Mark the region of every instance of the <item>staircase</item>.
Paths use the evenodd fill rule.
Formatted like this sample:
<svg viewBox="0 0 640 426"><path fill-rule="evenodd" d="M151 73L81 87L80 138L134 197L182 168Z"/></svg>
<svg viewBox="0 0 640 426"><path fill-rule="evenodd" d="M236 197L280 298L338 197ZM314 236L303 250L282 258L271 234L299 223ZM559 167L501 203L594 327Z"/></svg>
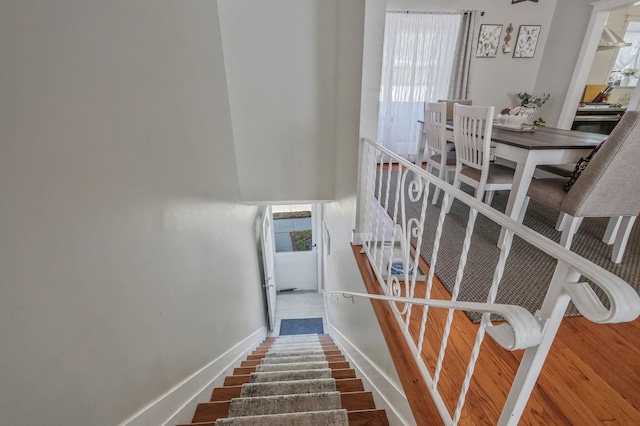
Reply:
<svg viewBox="0 0 640 426"><path fill-rule="evenodd" d="M376 410L371 392L365 392L361 380L355 377L355 373L329 335L309 334L267 338L234 372L232 376L227 376L223 387L213 389L211 402L198 404L191 424L182 426L222 426L226 425L277 426L301 425L318 426L369 425L376 426L389 424L384 410Z"/></svg>

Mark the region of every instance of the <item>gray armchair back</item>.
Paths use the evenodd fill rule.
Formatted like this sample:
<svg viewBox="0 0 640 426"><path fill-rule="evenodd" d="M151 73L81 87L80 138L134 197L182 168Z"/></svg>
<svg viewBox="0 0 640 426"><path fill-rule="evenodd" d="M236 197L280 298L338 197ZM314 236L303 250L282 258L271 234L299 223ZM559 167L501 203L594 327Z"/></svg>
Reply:
<svg viewBox="0 0 640 426"><path fill-rule="evenodd" d="M562 202L561 210L566 212L575 217L637 216L640 212L640 111L627 111L618 124L577 180Z"/></svg>

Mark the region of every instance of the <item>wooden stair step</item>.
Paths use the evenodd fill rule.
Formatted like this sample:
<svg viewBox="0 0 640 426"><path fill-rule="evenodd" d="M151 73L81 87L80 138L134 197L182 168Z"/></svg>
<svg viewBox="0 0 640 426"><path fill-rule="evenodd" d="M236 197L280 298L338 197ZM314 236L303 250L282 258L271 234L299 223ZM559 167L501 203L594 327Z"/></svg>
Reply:
<svg viewBox="0 0 640 426"><path fill-rule="evenodd" d="M364 410L375 409L375 403L373 397L372 392L362 391L361 392L357 392L341 393L342 408L349 410L347 411Z"/></svg>
<svg viewBox="0 0 640 426"><path fill-rule="evenodd" d="M388 426L389 422L385 410L377 409L371 409L373 410L368 410L348 411L349 426ZM204 426L210 426L208 425L201 425Z"/></svg>
<svg viewBox="0 0 640 426"><path fill-rule="evenodd" d="M249 374L256 371L256 366L249 367L239 367L234 369L233 375L244 375ZM328 368L333 369L346 369L350 367L348 362L328 362Z"/></svg>
<svg viewBox="0 0 640 426"><path fill-rule="evenodd" d="M349 426L390 426L385 411L378 409L366 410L348 411ZM215 426L215 421L213 422L203 422L184 424L177 426Z"/></svg>
<svg viewBox="0 0 640 426"><path fill-rule="evenodd" d="M242 389L242 385L237 385L233 386L214 387L210 402L229 401L233 398L241 397L240 396ZM364 390L363 384L361 379L335 379L336 386L336 390L342 393L350 393L363 392Z"/></svg>
<svg viewBox="0 0 640 426"><path fill-rule="evenodd" d="M222 401L229 401L233 398L239 397L241 393L242 387L240 384L235 386L226 386L214 388L211 397L211 402ZM336 390L340 392L360 392L365 390L361 379L336 379Z"/></svg>
<svg viewBox="0 0 640 426"><path fill-rule="evenodd" d="M302 360L296 353L315 352L323 354L329 367L319 376L334 377L342 408L347 411L350 426L388 426L388 420L385 411L376 409L372 393L365 390L361 379L357 379L341 351L328 335L317 335L317 339L303 337L302 340L285 337L286 343L281 340L276 344L277 337L267 338L242 362L240 367L234 369L232 376L226 376L223 386L213 389L210 402L198 404L191 424L181 426L215 426L216 419L227 418L232 399L241 397L242 385L250 381L251 375L262 362L280 364L292 362L301 363L313 362L314 358ZM294 372L284 375L289 378L279 380L296 380L307 375L317 367L311 364L304 374ZM260 373L258 380L274 383L275 376L261 376L275 373ZM270 389L256 388L257 395L275 392ZM283 392L297 392L298 387L284 386ZM322 389L314 384L313 391ZM301 369L305 365L298 364L296 368ZM274 391L279 393L280 387ZM302 390L307 388L302 384Z"/></svg>
<svg viewBox="0 0 640 426"><path fill-rule="evenodd" d="M266 337L264 341L266 342L269 341L275 341L279 338L293 338L296 336L306 336L304 335L286 335L282 336L274 336ZM331 337L329 334L323 333L325 334L316 334L313 336L317 336L319 340L320 339L330 339L331 341Z"/></svg>
<svg viewBox="0 0 640 426"><path fill-rule="evenodd" d="M231 401L216 401L198 404L193 419L193 423L202 422L212 422L219 418L223 418L228 417ZM375 410L375 404L371 392L362 391L358 392L340 393L342 408L348 411L358 411Z"/></svg>
<svg viewBox="0 0 640 426"><path fill-rule="evenodd" d="M241 385L245 383L249 383L250 375L234 375L225 377L224 386L232 386ZM332 370L332 377L336 379L345 379L356 378L355 374L355 370L348 368L343 369L336 369Z"/></svg>
<svg viewBox="0 0 640 426"><path fill-rule="evenodd" d="M241 362L241 367L249 367L257 365L261 363L262 362L262 358L258 359L252 359L246 360ZM333 355L329 356L326 356L326 361L330 362L345 362L346 360L344 356L342 355L339 356Z"/></svg>
<svg viewBox="0 0 640 426"><path fill-rule="evenodd" d="M286 350L272 349L273 348L261 349L259 348L255 350L248 356L266 355L268 353L280 352L284 352ZM317 348L311 348L314 349L320 349L324 350L325 354L327 352L340 352L340 350L337 346L333 345L325 345Z"/></svg>
<svg viewBox="0 0 640 426"><path fill-rule="evenodd" d="M254 355L248 355L246 360L261 360L265 358L275 357L279 357L313 355L336 356L342 356L341 351L337 350L338 351L332 350L328 351L313 353L291 352L287 352L277 353L275 356L272 352L268 357L266 353L262 353Z"/></svg>
<svg viewBox="0 0 640 426"><path fill-rule="evenodd" d="M196 410L194 416L192 420L193 423L204 422L215 422L216 419L228 417L229 409L230 405L230 401L219 401L217 402L213 402L201 403L197 405Z"/></svg>
<svg viewBox="0 0 640 426"><path fill-rule="evenodd" d="M231 417L224 419L219 419L215 422L217 426L272 426L295 425L320 425L349 426L348 414L346 410L341 409L337 410L323 410L312 412L301 412L263 415L254 415L238 417Z"/></svg>

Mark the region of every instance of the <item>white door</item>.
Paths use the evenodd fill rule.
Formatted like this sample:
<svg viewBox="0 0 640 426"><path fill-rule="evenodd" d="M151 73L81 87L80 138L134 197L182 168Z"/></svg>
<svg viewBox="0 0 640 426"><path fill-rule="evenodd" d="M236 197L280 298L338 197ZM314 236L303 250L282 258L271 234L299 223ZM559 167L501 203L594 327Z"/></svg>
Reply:
<svg viewBox="0 0 640 426"><path fill-rule="evenodd" d="M276 300L277 298L275 280L274 251L275 248L273 238L273 223L271 211L271 207L266 207L262 223L262 249L264 268L264 282L263 287L265 288L269 323L269 330L274 330L275 326Z"/></svg>
<svg viewBox="0 0 640 426"><path fill-rule="evenodd" d="M281 210L274 214L275 250L275 270L278 277L277 290L282 291L297 290L318 291L318 252L316 244L317 230L316 218L318 211L317 205L299 205L295 206L274 206L274 210Z"/></svg>

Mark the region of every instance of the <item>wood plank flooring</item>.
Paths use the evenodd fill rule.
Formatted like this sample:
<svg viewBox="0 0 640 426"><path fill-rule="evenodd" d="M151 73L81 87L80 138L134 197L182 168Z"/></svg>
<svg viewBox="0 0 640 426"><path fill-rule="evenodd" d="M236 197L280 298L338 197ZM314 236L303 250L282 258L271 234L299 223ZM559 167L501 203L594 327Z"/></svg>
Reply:
<svg viewBox="0 0 640 426"><path fill-rule="evenodd" d="M569 317L564 320L519 425L640 425L640 319L630 323L606 325L594 324L582 317ZM524 351L507 352L486 335L460 420L461 425L487 425L496 424ZM450 411L454 410L478 327L463 312L455 312L449 346L438 386ZM440 345L447 310L429 309L428 316L427 338L422 351L422 356L429 370L433 374ZM380 293L379 285L372 277L366 256L359 253L360 247L353 246L353 250L369 293ZM421 392L425 388L416 383L414 372L398 371L406 393ZM409 399L416 418L432 418L434 406ZM421 323L422 308L412 310L409 328L416 342ZM450 295L441 283L435 281L432 299L450 299ZM389 318L389 305L384 302L372 302L379 318ZM416 285L416 297L424 296L425 286L422 282ZM406 359L398 359L398 351L391 351L395 363L406 363Z"/></svg>

